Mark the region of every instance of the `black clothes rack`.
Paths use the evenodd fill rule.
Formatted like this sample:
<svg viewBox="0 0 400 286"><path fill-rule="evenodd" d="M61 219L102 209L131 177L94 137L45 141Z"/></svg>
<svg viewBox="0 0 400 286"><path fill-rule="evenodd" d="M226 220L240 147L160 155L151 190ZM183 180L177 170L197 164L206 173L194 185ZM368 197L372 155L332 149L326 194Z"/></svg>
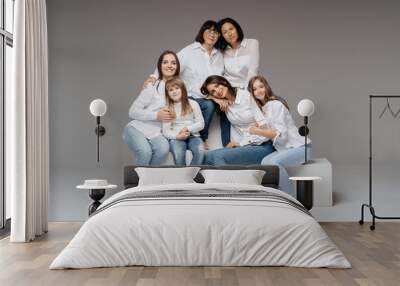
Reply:
<svg viewBox="0 0 400 286"><path fill-rule="evenodd" d="M373 99L386 99L387 103L384 109L378 118L381 118L387 109L394 119L400 114L400 108L398 111L394 112L390 105L389 100L391 98L400 98L400 95L370 95L369 98L369 204L362 204L361 209L361 219L359 220L359 224L363 225L364 221L364 209L365 207L369 208L370 212L372 216L372 224L370 227L371 230L375 230L375 219L382 219L395 220L400 219L400 217L385 217L376 215L375 210L373 206L372 195L372 136L372 109Z"/></svg>

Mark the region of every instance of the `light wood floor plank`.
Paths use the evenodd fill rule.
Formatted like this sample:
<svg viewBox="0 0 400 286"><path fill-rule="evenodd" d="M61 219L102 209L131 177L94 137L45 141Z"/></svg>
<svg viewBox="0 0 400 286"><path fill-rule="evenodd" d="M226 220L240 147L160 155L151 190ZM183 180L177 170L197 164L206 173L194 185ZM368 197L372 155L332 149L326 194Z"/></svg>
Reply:
<svg viewBox="0 0 400 286"><path fill-rule="evenodd" d="M47 285L67 286L80 285L88 286L113 285L160 286L179 286L183 285L204 286L214 286L218 285L241 286L293 285L300 286L340 285L353 286L385 286L398 285L398 273L400 273L400 223L392 222L379 222L375 231L370 231L367 225L360 226L356 223L325 223L321 224L330 237L343 252L352 264L353 269L316 269L281 267L145 267L141 266L74 270L66 270L50 271L48 268L51 262L68 243L80 227L81 223L51 223L49 233L31 243L25 244L10 244L6 238L0 241L0 286Z"/></svg>

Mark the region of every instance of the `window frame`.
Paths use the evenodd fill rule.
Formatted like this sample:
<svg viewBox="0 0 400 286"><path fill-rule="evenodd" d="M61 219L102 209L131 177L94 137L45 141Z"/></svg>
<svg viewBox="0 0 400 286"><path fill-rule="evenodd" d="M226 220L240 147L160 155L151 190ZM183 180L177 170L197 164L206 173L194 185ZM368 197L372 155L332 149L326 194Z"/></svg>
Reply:
<svg viewBox="0 0 400 286"><path fill-rule="evenodd" d="M5 80L6 76L6 46L13 48L13 34L6 30L6 17L10 15L6 15L6 5L5 0L0 0L1 9L0 11L1 15L0 28L0 57L1 61L0 70L0 236L2 236L9 231L10 225L10 219L6 219L6 200L5 177L5 108L5 100L6 84L7 84ZM16 0L12 0L13 4L13 12L14 14L15 1Z"/></svg>

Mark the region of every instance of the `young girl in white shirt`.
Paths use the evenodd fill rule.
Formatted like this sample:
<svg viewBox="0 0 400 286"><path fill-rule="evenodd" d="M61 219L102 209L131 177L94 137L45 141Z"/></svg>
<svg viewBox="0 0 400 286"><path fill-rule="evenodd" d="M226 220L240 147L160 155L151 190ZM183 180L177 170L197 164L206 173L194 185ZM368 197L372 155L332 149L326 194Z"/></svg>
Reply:
<svg viewBox="0 0 400 286"><path fill-rule="evenodd" d="M188 98L187 91L184 82L180 79L176 77L167 81L165 85L166 104L167 108L172 116L173 120L162 124L162 131L164 136L169 140L170 148L174 158L175 165L180 166L186 166L186 150L191 150L193 157L190 165L200 165L203 163L204 155L204 151L203 142L199 133L204 127L204 121L199 104L194 100Z"/></svg>
<svg viewBox="0 0 400 286"><path fill-rule="evenodd" d="M291 183L286 168L288 166L300 165L304 160L305 149L304 138L298 134L298 130L290 113L287 104L274 95L270 86L265 78L261 76L254 76L249 82L248 89L256 101L258 105L263 112L269 128L265 129L254 127L250 128L250 133L265 137L272 140L276 151L263 158L261 165L278 165L280 170L280 181L279 185L281 190L289 194L293 194ZM311 153L311 144L307 145L307 154ZM307 143L311 142L309 139Z"/></svg>

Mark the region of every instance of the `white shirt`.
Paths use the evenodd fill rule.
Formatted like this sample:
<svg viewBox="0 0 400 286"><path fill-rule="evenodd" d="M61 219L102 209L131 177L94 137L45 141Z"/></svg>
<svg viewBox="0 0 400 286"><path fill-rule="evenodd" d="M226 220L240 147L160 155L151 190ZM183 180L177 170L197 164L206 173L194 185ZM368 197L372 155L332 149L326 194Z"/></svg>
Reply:
<svg viewBox="0 0 400 286"><path fill-rule="evenodd" d="M174 106L176 117L172 122L163 122L162 127L162 131L164 136L169 139L176 139L177 134L184 128L186 127L192 135L198 137L200 136L199 132L204 128L204 121L201 110L199 104L195 101L189 99L189 102L194 112L189 113L184 116L181 115L182 109L182 105L180 102L174 104Z"/></svg>
<svg viewBox="0 0 400 286"><path fill-rule="evenodd" d="M244 146L250 144L259 145L269 140L268 138L261 136L250 134L249 129L250 127L258 125L261 126L266 125L267 122L262 112L250 94L247 90L238 89L234 103L229 106L226 113L227 117L231 124L231 141L233 141L240 144L240 146Z"/></svg>
<svg viewBox="0 0 400 286"><path fill-rule="evenodd" d="M259 45L258 41L255 39L243 39L240 45L237 49L232 49L229 45L223 54L225 70L224 77L233 85L231 86L247 89L248 83L250 79L254 76L258 75L260 58Z"/></svg>
<svg viewBox="0 0 400 286"><path fill-rule="evenodd" d="M205 98L205 95L201 94L200 89L207 77L211 75L222 75L224 71L224 62L222 54L219 50L213 48L211 54L198 42L194 42L181 50L177 54L180 64L180 77L185 83L188 92L188 96L195 98ZM156 70L152 76L158 78L158 71Z"/></svg>
<svg viewBox="0 0 400 286"><path fill-rule="evenodd" d="M129 116L132 120L129 124L137 129L144 134L145 138L151 139L160 135L161 135L161 122L157 120L157 113L165 107L165 81L157 81L154 86L150 85L143 89L139 95L134 101L129 110Z"/></svg>
<svg viewBox="0 0 400 286"><path fill-rule="evenodd" d="M305 138L299 135L298 129L295 125L294 121L288 109L278 100L273 100L267 102L262 108L264 114L267 121L269 127L276 130L280 133L278 137L273 141L274 148L278 151L284 151L290 148L296 148L301 146L305 144ZM307 144L311 143L308 137Z"/></svg>

